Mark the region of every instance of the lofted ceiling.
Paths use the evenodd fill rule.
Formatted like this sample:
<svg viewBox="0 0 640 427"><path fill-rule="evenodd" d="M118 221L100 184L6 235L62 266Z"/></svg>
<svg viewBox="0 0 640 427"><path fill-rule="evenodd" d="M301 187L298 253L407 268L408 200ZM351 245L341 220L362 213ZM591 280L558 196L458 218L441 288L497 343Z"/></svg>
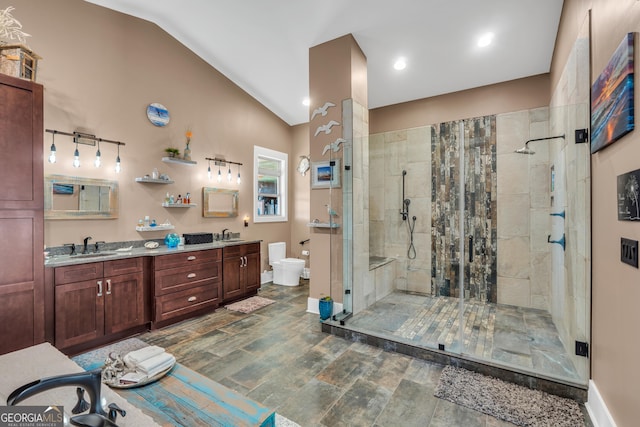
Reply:
<svg viewBox="0 0 640 427"><path fill-rule="evenodd" d="M170 34L289 124L293 125L309 122L309 108L301 104L308 95L308 52L311 47L351 33L367 57L369 108L375 108L549 72L562 8L563 0L210 0L84 0L92 3L153 22ZM477 44L478 38L487 31L494 34L493 43L482 49ZM393 64L399 56L406 57L407 67L401 71L394 70ZM317 107L312 99L311 108Z"/></svg>

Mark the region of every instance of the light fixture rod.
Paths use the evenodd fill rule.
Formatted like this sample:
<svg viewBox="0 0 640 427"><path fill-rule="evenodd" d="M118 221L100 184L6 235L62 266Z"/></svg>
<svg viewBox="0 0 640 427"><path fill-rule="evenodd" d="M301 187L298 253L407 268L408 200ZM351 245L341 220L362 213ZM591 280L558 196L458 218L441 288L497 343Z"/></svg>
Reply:
<svg viewBox="0 0 640 427"><path fill-rule="evenodd" d="M229 164L234 164L240 166L244 165L241 163L232 161L220 158L215 157L213 158L206 157L205 160L212 161L214 161L214 164L218 166L226 166L227 162Z"/></svg>
<svg viewBox="0 0 640 427"><path fill-rule="evenodd" d="M70 136L74 138L74 143L79 143L83 144L83 142L77 139L83 139L95 141L100 142L104 142L121 146L127 145L123 142L117 141L100 138L94 135L86 134L80 132L76 132L70 133L56 130L52 129L46 129L45 131L54 135L61 135Z"/></svg>

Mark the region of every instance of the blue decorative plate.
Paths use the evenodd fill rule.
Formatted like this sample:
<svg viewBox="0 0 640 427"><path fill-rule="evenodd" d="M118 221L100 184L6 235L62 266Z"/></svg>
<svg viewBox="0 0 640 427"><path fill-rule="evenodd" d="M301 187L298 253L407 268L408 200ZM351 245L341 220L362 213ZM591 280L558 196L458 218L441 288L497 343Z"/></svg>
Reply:
<svg viewBox="0 0 640 427"><path fill-rule="evenodd" d="M147 108L147 116L150 122L156 126L165 126L169 123L170 119L169 111L162 104L158 103L150 103Z"/></svg>

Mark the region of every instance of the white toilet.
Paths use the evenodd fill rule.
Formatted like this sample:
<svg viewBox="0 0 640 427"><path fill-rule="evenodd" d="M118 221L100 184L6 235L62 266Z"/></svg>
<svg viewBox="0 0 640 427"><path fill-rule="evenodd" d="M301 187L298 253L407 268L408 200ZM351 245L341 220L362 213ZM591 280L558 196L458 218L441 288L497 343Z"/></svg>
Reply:
<svg viewBox="0 0 640 427"><path fill-rule="evenodd" d="M283 242L268 243L269 263L273 269L273 283L278 285L293 286L299 285L299 279L305 266L305 260L294 258L285 258L286 254L286 243Z"/></svg>

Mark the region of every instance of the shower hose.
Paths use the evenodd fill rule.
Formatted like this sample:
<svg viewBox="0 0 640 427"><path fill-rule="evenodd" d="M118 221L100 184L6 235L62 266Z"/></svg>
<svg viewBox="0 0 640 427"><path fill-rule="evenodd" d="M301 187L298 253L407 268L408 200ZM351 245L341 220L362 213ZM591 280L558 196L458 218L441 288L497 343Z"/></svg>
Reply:
<svg viewBox="0 0 640 427"><path fill-rule="evenodd" d="M417 255L413 240L414 236L414 231L417 218L418 217L414 216L409 220L407 221L408 231L409 229L410 240L409 247L407 253L407 258L410 259L415 259Z"/></svg>

